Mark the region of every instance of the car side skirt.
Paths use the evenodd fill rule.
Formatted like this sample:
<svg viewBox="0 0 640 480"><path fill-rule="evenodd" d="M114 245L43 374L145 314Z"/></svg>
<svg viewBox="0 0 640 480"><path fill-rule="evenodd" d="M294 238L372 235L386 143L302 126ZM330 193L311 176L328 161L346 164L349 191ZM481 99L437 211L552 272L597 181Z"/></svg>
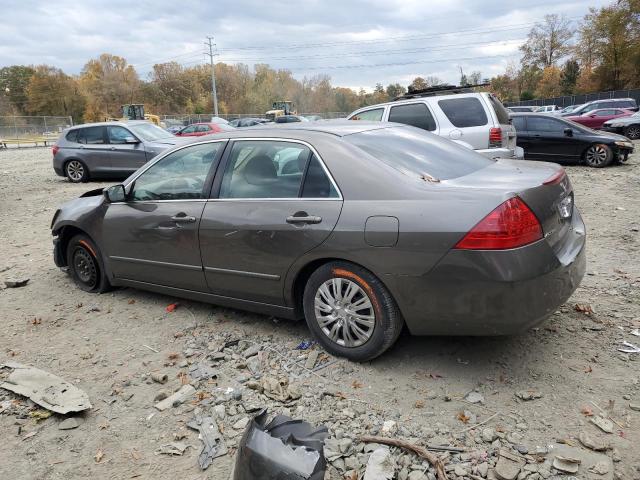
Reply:
<svg viewBox="0 0 640 480"><path fill-rule="evenodd" d="M261 314L274 316L287 319L296 320L300 318L295 312L293 308L257 302L190 290L177 288L139 281L120 278L114 278L109 280L113 286L124 286L163 294L202 302L214 304L220 306L239 309Z"/></svg>

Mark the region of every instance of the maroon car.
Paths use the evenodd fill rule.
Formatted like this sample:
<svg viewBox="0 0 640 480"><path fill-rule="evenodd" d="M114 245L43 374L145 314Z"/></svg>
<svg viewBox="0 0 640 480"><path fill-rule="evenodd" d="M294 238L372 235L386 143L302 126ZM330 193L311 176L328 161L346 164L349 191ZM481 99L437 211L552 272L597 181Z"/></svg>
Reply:
<svg viewBox="0 0 640 480"><path fill-rule="evenodd" d="M564 117L567 119L583 125L593 129L598 129L602 128L603 123L614 118L624 117L632 115L634 112L630 110L619 108L604 108L602 109L596 109L577 116L570 116Z"/></svg>
<svg viewBox="0 0 640 480"><path fill-rule="evenodd" d="M183 136L187 137L208 135L209 134L219 133L223 131L231 130L235 130L233 127L226 124L216 123L210 123L203 122L199 123L195 123L187 126L181 130L174 134L177 136Z"/></svg>

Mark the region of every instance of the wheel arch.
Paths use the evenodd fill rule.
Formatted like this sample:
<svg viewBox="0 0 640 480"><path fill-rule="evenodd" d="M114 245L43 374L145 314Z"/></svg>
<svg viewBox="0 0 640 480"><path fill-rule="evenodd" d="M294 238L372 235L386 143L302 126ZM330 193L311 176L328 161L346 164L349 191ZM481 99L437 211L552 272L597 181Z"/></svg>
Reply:
<svg viewBox="0 0 640 480"><path fill-rule="evenodd" d="M93 237L86 231L74 224L67 224L58 228L54 233L58 236L59 240L58 248L60 249L61 254L62 254L60 258L66 263L67 258L67 254L66 254L69 242L74 236L81 234L87 236L93 243L97 245L97 243Z"/></svg>

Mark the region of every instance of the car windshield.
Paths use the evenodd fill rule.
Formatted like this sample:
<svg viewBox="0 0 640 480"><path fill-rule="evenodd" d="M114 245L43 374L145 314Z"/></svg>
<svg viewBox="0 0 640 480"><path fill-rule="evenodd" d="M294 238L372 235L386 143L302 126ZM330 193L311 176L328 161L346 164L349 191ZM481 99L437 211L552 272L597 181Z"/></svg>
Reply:
<svg viewBox="0 0 640 480"><path fill-rule="evenodd" d="M440 180L451 179L466 175L490 165L493 161L465 147L415 127L408 126L404 127L382 128L344 136L346 141L358 147L370 155L407 175L420 178L431 177Z"/></svg>
<svg viewBox="0 0 640 480"><path fill-rule="evenodd" d="M170 138L175 138L172 134L153 124L149 123L141 123L137 124L129 124L128 126L133 133L139 137L146 141L153 141Z"/></svg>

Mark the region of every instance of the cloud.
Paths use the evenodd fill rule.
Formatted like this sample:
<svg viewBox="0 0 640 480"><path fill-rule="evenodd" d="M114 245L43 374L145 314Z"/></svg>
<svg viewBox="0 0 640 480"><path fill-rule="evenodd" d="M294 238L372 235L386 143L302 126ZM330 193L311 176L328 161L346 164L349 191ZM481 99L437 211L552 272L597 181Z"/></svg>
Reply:
<svg viewBox="0 0 640 480"><path fill-rule="evenodd" d="M349 85L371 89L377 82L406 84L415 76L435 75L452 84L458 80L460 66L466 73L479 69L485 78L497 74L509 60L518 59L518 48L533 23L549 13L560 13L576 20L586 13L589 5L580 0L555 1L543 0L465 2L461 0L355 0L351 1L321 0L290 1L222 0L215 2L178 2L166 0L112 0L108 2L98 0L18 1L4 1L0 23L0 66L15 64L48 64L60 67L69 73L78 74L88 60L106 52L123 56L135 67L142 78L146 78L154 63L174 60L185 65L204 63L205 35L214 35L221 61L237 61L249 64L266 63L278 68L289 68L297 78L323 73L330 74L335 85ZM592 6L603 6L608 0L591 0Z"/></svg>

